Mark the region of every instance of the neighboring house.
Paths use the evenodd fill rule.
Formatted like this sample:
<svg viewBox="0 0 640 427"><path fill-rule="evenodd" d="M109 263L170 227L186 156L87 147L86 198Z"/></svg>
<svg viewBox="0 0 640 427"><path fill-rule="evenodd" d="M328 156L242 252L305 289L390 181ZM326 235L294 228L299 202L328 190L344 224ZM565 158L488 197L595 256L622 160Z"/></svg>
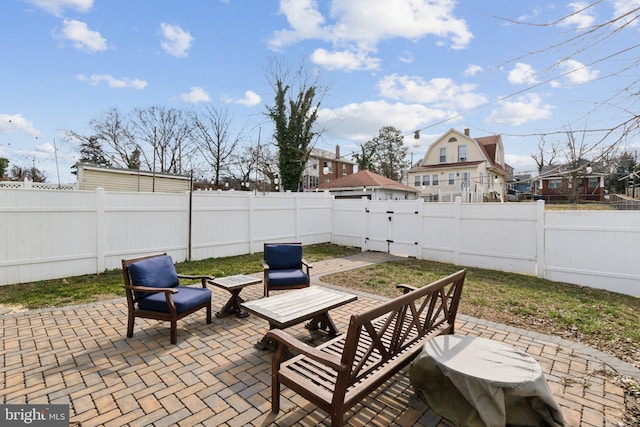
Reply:
<svg viewBox="0 0 640 427"><path fill-rule="evenodd" d="M419 196L431 200L451 200L460 195L463 200L476 202L496 200L505 201L507 176L508 174L504 160L504 150L501 136L497 135L475 138L471 137L468 128L462 133L454 129L450 129L429 147L420 165L411 168L408 173L408 184L419 190Z"/></svg>
<svg viewBox="0 0 640 427"><path fill-rule="evenodd" d="M335 153L327 150L313 148L310 153L309 159L306 164L303 173L303 191L312 191L318 188L319 184L328 183L344 176L349 175L354 173L355 162L340 156L340 147L336 146Z"/></svg>
<svg viewBox="0 0 640 427"><path fill-rule="evenodd" d="M579 161L579 167L570 164L560 165L545 165L542 170L534 182L534 190L537 198L542 199L548 202L559 201L568 201L571 197L575 188L577 188L577 200L592 200L599 201L604 199L604 179L605 173L601 172L602 168L598 165L593 166L587 161ZM577 179L577 183L573 182Z"/></svg>
<svg viewBox="0 0 640 427"><path fill-rule="evenodd" d="M126 169L102 167L84 163L77 163L77 186L79 190L92 190L99 188L109 191L154 192L189 192L191 180L189 176L155 173L147 171L141 171L133 169Z"/></svg>
<svg viewBox="0 0 640 427"><path fill-rule="evenodd" d="M416 199L416 195L418 191L414 188L397 182L385 177L366 170L362 170L354 174L347 175L329 182L321 183L318 187L319 190L327 190L337 198L360 198L365 197L371 200L397 200Z"/></svg>

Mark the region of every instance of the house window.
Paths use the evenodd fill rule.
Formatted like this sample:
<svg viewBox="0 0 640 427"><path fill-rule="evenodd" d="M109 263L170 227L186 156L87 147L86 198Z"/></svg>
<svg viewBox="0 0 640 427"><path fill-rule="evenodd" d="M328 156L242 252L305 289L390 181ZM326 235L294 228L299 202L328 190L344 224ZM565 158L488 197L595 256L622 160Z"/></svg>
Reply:
<svg viewBox="0 0 640 427"><path fill-rule="evenodd" d="M451 186L455 185L455 173L449 173L448 176L448 185L452 185Z"/></svg>
<svg viewBox="0 0 640 427"><path fill-rule="evenodd" d="M319 182L319 177L317 176L309 175L311 176L307 176L308 182L308 187L306 188L315 188L318 186Z"/></svg>
<svg viewBox="0 0 640 427"><path fill-rule="evenodd" d="M423 175L422 178L422 185L425 186L429 186L430 184L430 175Z"/></svg>
<svg viewBox="0 0 640 427"><path fill-rule="evenodd" d="M458 146L458 161L462 162L467 160L467 145L462 145Z"/></svg>
<svg viewBox="0 0 640 427"><path fill-rule="evenodd" d="M439 184L439 176L437 174L433 174L431 178L431 181L433 186L438 186Z"/></svg>
<svg viewBox="0 0 640 427"><path fill-rule="evenodd" d="M558 189L562 188L562 180L560 179L549 179L549 188L552 189Z"/></svg>
<svg viewBox="0 0 640 427"><path fill-rule="evenodd" d="M439 150L439 163L446 163L447 154L447 150L446 147L440 147Z"/></svg>
<svg viewBox="0 0 640 427"><path fill-rule="evenodd" d="M414 177L414 185L415 187L419 187L421 184L421 176L417 175L415 176Z"/></svg>
<svg viewBox="0 0 640 427"><path fill-rule="evenodd" d="M589 188L593 188L598 187L599 183L599 178L595 177L592 177L588 179L588 186Z"/></svg>
<svg viewBox="0 0 640 427"><path fill-rule="evenodd" d="M462 172L461 177L462 175L461 184L461 190L464 191L469 191L470 187L470 172Z"/></svg>
<svg viewBox="0 0 640 427"><path fill-rule="evenodd" d="M483 172L479 172L479 184L483 184L484 178Z"/></svg>

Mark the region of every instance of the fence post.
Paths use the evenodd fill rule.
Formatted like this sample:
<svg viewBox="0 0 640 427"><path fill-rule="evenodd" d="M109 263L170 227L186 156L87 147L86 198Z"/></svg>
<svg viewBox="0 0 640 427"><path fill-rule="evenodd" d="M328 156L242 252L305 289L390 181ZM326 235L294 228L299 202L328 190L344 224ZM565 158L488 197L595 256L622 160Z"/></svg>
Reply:
<svg viewBox="0 0 640 427"><path fill-rule="evenodd" d="M105 257L105 248L106 244L105 241L106 237L105 212L105 192L103 188L96 188L95 192L96 198L96 258L96 274L102 273L105 269L106 262Z"/></svg>
<svg viewBox="0 0 640 427"><path fill-rule="evenodd" d="M536 203L536 243L537 247L536 252L536 273L538 278L544 278L546 274L545 273L545 204L544 200L538 200Z"/></svg>
<svg viewBox="0 0 640 427"><path fill-rule="evenodd" d="M424 221L424 207L425 203L423 198L417 198L416 201L417 206L416 207L417 225L416 252L416 259L422 259L422 250L424 242L424 235L423 237L424 229L423 225Z"/></svg>
<svg viewBox="0 0 640 427"><path fill-rule="evenodd" d="M456 265L460 265L460 261L461 237L462 233L460 232L461 228L461 220L462 196L455 196L453 215L454 219L454 226L452 231L453 237L452 236L453 248L453 256L452 263Z"/></svg>

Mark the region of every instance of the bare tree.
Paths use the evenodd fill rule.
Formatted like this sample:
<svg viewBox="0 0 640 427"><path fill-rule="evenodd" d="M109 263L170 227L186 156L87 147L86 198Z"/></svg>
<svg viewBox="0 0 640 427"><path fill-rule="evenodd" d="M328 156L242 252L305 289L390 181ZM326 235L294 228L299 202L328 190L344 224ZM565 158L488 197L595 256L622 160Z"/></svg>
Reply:
<svg viewBox="0 0 640 427"><path fill-rule="evenodd" d="M214 107L208 107L200 112L194 111L190 114L193 128L192 138L195 140L200 152L203 156L204 160L213 170L213 183L220 186L220 180L221 174L229 172L229 163L238 146L241 136L240 131L236 134L232 135L232 120L227 109L218 109Z"/></svg>
<svg viewBox="0 0 640 427"><path fill-rule="evenodd" d="M556 143L552 143L550 149L547 149L546 144L544 137L541 137L538 143L537 148L537 152L530 155L534 160L536 162L538 173L542 173L544 166L551 166L558 154L558 146Z"/></svg>
<svg viewBox="0 0 640 427"><path fill-rule="evenodd" d="M136 162L135 152L138 147L132 137L127 118L116 108L112 108L97 119L93 119L89 122L89 126L92 130L91 135L84 135L73 130L65 130L64 132L67 139L79 143L79 151L83 151L83 147L99 146L108 148L100 148L101 155L115 166L137 169L140 166Z"/></svg>
<svg viewBox="0 0 640 427"><path fill-rule="evenodd" d="M143 109L137 109L133 111L132 116L131 131L136 140L137 145L140 149L140 161L147 169L163 173L169 173L182 174L194 168L190 161L197 148L191 137L192 130L189 120L181 110L167 108L160 106L153 106Z"/></svg>

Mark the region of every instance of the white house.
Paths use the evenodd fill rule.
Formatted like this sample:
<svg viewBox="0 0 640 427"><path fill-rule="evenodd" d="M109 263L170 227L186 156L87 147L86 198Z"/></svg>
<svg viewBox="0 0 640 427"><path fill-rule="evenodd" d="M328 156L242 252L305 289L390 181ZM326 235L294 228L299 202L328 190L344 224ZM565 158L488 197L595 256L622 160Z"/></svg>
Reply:
<svg viewBox="0 0 640 427"><path fill-rule="evenodd" d="M450 129L433 143L429 147L420 165L412 167L408 173L408 184L419 190L419 197L431 200L451 200L460 195L464 201L473 202L490 201L506 201L506 182L508 174L504 160L504 150L501 136L497 135L475 138L471 137L468 128L462 133L454 129Z"/></svg>

